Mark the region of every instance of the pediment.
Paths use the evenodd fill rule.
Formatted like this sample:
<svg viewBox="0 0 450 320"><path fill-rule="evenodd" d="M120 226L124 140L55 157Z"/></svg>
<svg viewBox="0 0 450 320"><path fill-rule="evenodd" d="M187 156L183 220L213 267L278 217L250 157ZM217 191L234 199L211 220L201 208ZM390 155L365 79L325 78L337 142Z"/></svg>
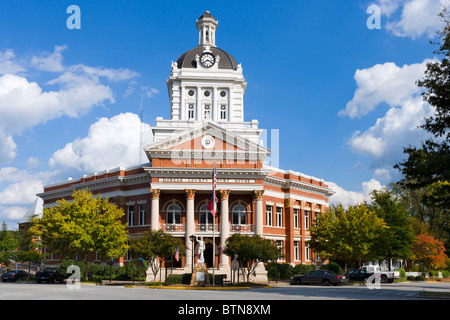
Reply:
<svg viewBox="0 0 450 320"><path fill-rule="evenodd" d="M149 158L169 158L173 159L200 158L211 160L231 159L254 160L262 161L270 154L270 150L262 145L253 142L236 134L232 133L221 127L211 122L208 122L201 125L146 146L144 150Z"/></svg>

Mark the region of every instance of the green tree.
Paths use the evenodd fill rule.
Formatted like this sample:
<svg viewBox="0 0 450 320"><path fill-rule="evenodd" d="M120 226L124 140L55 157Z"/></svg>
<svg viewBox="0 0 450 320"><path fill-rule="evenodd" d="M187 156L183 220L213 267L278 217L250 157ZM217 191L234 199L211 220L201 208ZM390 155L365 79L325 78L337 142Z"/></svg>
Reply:
<svg viewBox="0 0 450 320"><path fill-rule="evenodd" d="M137 238L131 240L132 255L135 258L139 257L150 262L150 266L154 275L154 281L156 281L156 275L160 270L162 261L168 256L174 256L177 246L180 256L184 253L184 248L181 239L173 237L172 235L168 234L161 230L154 231L153 229L144 233Z"/></svg>
<svg viewBox="0 0 450 320"><path fill-rule="evenodd" d="M433 197L440 192L435 189L439 184L435 184L417 189L411 189L399 183L394 183L389 185L390 190L401 202L407 213L412 219L412 228L415 236L422 234L432 235L444 243L448 249L450 246L450 216L448 213L448 209L443 208L441 205L437 205L432 201L427 200Z"/></svg>
<svg viewBox="0 0 450 320"><path fill-rule="evenodd" d="M332 206L324 213L320 215L316 220L316 224L310 228L311 235L310 246L313 249L322 257L332 260L337 260L344 261L346 270L348 270L348 265L354 263L358 264L362 261L370 261L376 257L376 245L380 236L387 227L382 218L380 218L364 204L350 206L346 210L341 204L336 206Z"/></svg>
<svg viewBox="0 0 450 320"><path fill-rule="evenodd" d="M275 261L283 256L282 254L272 241L268 239L264 239L259 236L252 236L242 235L239 233L235 233L226 240L226 245L224 253L232 258L237 257L237 260L240 264L243 274L245 274L248 282L250 276L261 262L265 263L271 261Z"/></svg>
<svg viewBox="0 0 450 320"><path fill-rule="evenodd" d="M29 278L31 275L31 262L39 262L43 259L43 255L40 251L37 243L34 237L29 228L29 224L25 224L23 228L19 230L18 235L18 244L19 250L16 255L17 260L24 263L28 263L28 270Z"/></svg>
<svg viewBox="0 0 450 320"><path fill-rule="evenodd" d="M392 192L386 189L379 191L376 190L372 192L372 202L367 205L370 210L375 212L380 219L381 217L388 227L382 229L382 233L378 240L378 245L376 246L377 258L389 261L389 271L391 268L391 259L410 259L412 255L412 248L415 238L413 231L411 218L402 203L400 199L395 196Z"/></svg>
<svg viewBox="0 0 450 320"><path fill-rule="evenodd" d="M14 232L7 230L7 226L5 222L3 222L2 227L0 231L0 264L8 266L10 265L10 261L15 259L15 253L18 247L18 241L16 236Z"/></svg>
<svg viewBox="0 0 450 320"><path fill-rule="evenodd" d="M428 62L425 73L425 77L417 82L418 86L424 88L423 96L424 100L434 107L435 115L425 119L425 124L420 127L431 133L434 137L423 142L421 148L411 147L404 148L404 152L409 156L405 161L394 166L402 172L404 179L400 182L407 187L413 189L417 189L433 185L434 193L428 196L424 201L430 201L448 210L450 206L450 93L450 16L446 8L439 14L445 26L438 33L439 43L433 43L440 47L434 52L439 56L443 56L441 60Z"/></svg>
<svg viewBox="0 0 450 320"><path fill-rule="evenodd" d="M77 253L79 259L85 262L87 271L89 262L94 260L96 254L103 258L116 258L126 254L128 237L126 226L119 220L124 214L123 210L110 202L108 198L95 197L87 190L80 190L73 193L71 202L64 199L57 201L57 205L50 208L45 208L42 217L32 219L32 232L39 237L43 247L49 252L59 255L61 259L73 258ZM87 272L84 279L87 280Z"/></svg>

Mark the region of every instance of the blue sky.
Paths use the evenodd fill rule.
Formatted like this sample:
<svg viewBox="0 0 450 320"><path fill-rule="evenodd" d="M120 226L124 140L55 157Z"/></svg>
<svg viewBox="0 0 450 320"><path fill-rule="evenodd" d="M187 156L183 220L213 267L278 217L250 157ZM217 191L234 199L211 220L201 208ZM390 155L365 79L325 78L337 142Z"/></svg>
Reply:
<svg viewBox="0 0 450 320"><path fill-rule="evenodd" d="M141 95L144 94L143 129L147 134L143 142L151 142L150 129L158 116L169 118L169 103L166 82L170 72L170 64L184 52L196 46L199 37L194 22L207 9L220 21L215 41L217 46L233 55L242 66L248 84L245 95L245 120L259 119L261 129L279 129L279 168L297 171L323 179L338 192L329 202L351 204L366 200L370 191L400 178L392 166L403 159L402 146L418 144L427 137L425 131L416 128L432 110L422 99L414 81L422 77L427 59L434 59L434 48L429 42L441 25L436 15L448 0L262 1L57 1L5 0L0 3L0 219L13 229L44 185L120 166L132 166L140 163L139 133L141 126L139 115ZM68 29L66 23L71 14L65 12L70 5L78 5L81 13L81 29ZM369 29L367 9L372 3L380 8L380 29Z"/></svg>

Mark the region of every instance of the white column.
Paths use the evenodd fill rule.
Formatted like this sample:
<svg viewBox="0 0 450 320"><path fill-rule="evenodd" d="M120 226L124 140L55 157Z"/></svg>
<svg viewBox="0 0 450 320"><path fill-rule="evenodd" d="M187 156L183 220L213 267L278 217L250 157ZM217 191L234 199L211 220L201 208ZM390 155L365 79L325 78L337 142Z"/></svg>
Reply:
<svg viewBox="0 0 450 320"><path fill-rule="evenodd" d="M220 235L220 244L224 249L226 245L226 241L229 236L229 227L230 229L229 220L229 198L230 190L219 190L220 196L221 197L220 204L221 204L220 211L221 216ZM221 253L220 257L220 270L230 268L229 261L229 257L223 253Z"/></svg>
<svg viewBox="0 0 450 320"><path fill-rule="evenodd" d="M160 190L158 189L150 189L151 195L152 193L151 210L151 230L155 231L159 229L159 204Z"/></svg>
<svg viewBox="0 0 450 320"><path fill-rule="evenodd" d="M213 90L213 97L211 115L211 120L215 121L216 123L219 119L219 116L220 112L219 107L217 102L218 96L218 92L217 87L214 87Z"/></svg>
<svg viewBox="0 0 450 320"><path fill-rule="evenodd" d="M185 189L186 195L186 214L185 233L186 259L184 268L186 273L190 273L192 268L192 257L193 252L192 243L189 237L194 234L194 202L196 190L194 189Z"/></svg>
<svg viewBox="0 0 450 320"><path fill-rule="evenodd" d="M263 235L263 208L262 199L264 191L265 190L255 190L254 192L255 206L255 234L261 236Z"/></svg>

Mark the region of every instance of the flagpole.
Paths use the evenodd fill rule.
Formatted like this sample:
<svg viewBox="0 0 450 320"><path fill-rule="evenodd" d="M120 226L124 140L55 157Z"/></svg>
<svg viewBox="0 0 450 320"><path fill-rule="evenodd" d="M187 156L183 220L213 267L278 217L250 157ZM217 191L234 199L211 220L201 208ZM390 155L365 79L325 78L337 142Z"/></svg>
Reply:
<svg viewBox="0 0 450 320"><path fill-rule="evenodd" d="M215 217L217 212L216 209L216 201L215 196L216 198L215 191L215 180L214 182L215 176L215 162L214 160L213 177L213 197L214 199L213 204L214 208L213 221L213 281L212 286L216 285L215 284L215 244L216 246L215 239Z"/></svg>

